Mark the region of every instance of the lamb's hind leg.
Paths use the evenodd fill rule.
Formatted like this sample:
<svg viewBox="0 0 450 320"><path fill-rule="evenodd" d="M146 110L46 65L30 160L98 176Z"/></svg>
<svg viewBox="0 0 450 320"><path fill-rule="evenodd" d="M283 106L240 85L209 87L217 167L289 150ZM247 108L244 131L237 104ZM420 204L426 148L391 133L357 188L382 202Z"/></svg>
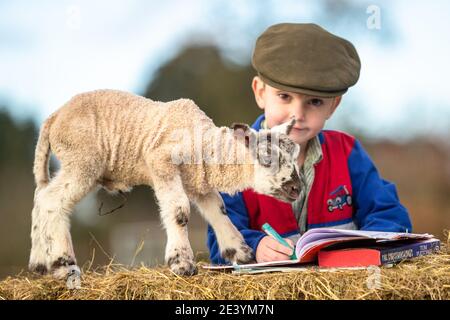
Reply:
<svg viewBox="0 0 450 320"><path fill-rule="evenodd" d="M92 188L95 184L96 179L89 174L73 169L66 169L62 168L48 186L38 191L35 196L35 202L32 214L32 229L31 233L32 243L29 266L30 270L42 273L51 272L54 277L62 279L73 275L75 280L79 280L80 270L76 263L70 232L70 224L69 217L77 202L83 198Z"/></svg>
<svg viewBox="0 0 450 320"><path fill-rule="evenodd" d="M189 276L197 273L197 268L195 263L192 249L188 237L188 231L187 226L190 214L190 202L185 192L179 175L175 175L165 180L158 178L153 178L153 185L160 208L160 213L162 222L167 234L167 242L165 254L165 260L167 264L173 272L179 275L185 275Z"/></svg>
<svg viewBox="0 0 450 320"><path fill-rule="evenodd" d="M251 248L246 244L241 233L236 228L226 214L225 207L222 199L217 192L212 192L207 195L197 198L196 203L202 216L204 217L214 230L222 257L231 262L243 264L247 263L254 262L255 258Z"/></svg>

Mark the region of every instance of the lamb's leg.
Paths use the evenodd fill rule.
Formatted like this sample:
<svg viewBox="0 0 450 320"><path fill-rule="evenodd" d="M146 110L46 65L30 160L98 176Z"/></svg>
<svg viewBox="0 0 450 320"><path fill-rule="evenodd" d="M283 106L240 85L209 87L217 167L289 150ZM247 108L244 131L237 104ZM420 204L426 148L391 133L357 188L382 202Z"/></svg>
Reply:
<svg viewBox="0 0 450 320"><path fill-rule="evenodd" d="M211 192L210 194L196 199L196 203L202 216L204 217L214 230L222 257L232 262L243 264L253 262L255 259L252 250L245 242L241 233L236 228L226 214L225 207L222 199L217 192Z"/></svg>
<svg viewBox="0 0 450 320"><path fill-rule="evenodd" d="M194 259L194 255L188 237L188 232L187 225L190 214L190 202L185 192L179 175L175 175L165 180L158 178L153 178L153 185L160 208L160 213L162 222L167 234L167 242L165 254L165 260L167 264L173 272L179 275L193 275L197 273L197 268Z"/></svg>
<svg viewBox="0 0 450 320"><path fill-rule="evenodd" d="M76 263L70 232L70 224L69 217L76 203L84 197L92 188L95 184L96 178L74 169L61 169L55 178L44 188L36 192L34 207L32 213L32 228L31 232L32 244L29 266L30 270L42 273L51 272L53 276L60 279L64 278L68 278L68 286L71 285L70 281L74 279L76 287L80 276L80 270Z"/></svg>

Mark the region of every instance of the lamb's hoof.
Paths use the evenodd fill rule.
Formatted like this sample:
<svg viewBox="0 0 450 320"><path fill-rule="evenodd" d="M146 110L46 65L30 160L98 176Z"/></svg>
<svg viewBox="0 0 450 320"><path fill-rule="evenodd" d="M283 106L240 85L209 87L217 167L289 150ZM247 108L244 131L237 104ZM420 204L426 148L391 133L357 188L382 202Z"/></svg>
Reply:
<svg viewBox="0 0 450 320"><path fill-rule="evenodd" d="M81 273L79 267L75 265L68 267L68 272L67 276L66 285L69 290L78 289L82 288L81 287Z"/></svg>
<svg viewBox="0 0 450 320"><path fill-rule="evenodd" d="M37 263L39 264L30 264L29 266L29 270L32 272L39 273L37 274L43 275L47 274L48 271L46 266L43 264Z"/></svg>
<svg viewBox="0 0 450 320"><path fill-rule="evenodd" d="M253 250L246 244L241 242L241 246L237 250L234 248L228 248L224 249L221 253L223 258L229 261L234 263L243 264L254 263L255 261L255 257L253 253Z"/></svg>
<svg viewBox="0 0 450 320"><path fill-rule="evenodd" d="M198 269L195 263L192 261L187 260L183 261L182 260L176 263L172 263L170 266L171 271L178 275L183 276L192 276L197 274L198 273Z"/></svg>
<svg viewBox="0 0 450 320"><path fill-rule="evenodd" d="M60 266L52 269L52 276L57 279L62 280L66 280L66 285L68 289L79 289L81 286L81 273L80 269L77 265L73 264L73 265Z"/></svg>

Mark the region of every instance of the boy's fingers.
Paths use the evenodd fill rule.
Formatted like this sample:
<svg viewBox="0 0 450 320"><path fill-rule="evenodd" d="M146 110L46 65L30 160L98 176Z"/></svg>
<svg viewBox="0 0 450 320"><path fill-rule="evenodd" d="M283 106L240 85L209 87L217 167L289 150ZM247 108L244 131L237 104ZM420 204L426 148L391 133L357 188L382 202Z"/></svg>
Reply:
<svg viewBox="0 0 450 320"><path fill-rule="evenodd" d="M268 246L272 249L280 253L282 253L288 256L292 255L293 253L293 249L291 248L289 248L275 240L270 238L270 241L268 242Z"/></svg>
<svg viewBox="0 0 450 320"><path fill-rule="evenodd" d="M277 243L277 251L278 251L288 256L289 256L293 254L293 246L292 244L288 242L291 247L288 247L278 242Z"/></svg>
<svg viewBox="0 0 450 320"><path fill-rule="evenodd" d="M270 254L268 262L269 261L276 261L285 260L289 260L289 256L278 252L276 251L272 251Z"/></svg>
<svg viewBox="0 0 450 320"><path fill-rule="evenodd" d="M290 245L293 249L295 245L294 244L292 240L287 238L285 238L286 242L288 242L289 246Z"/></svg>

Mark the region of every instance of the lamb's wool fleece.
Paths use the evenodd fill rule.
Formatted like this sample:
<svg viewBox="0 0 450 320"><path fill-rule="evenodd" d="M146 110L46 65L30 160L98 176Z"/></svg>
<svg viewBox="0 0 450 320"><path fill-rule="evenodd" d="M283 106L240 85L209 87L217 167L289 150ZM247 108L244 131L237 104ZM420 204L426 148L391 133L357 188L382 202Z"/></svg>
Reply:
<svg viewBox="0 0 450 320"><path fill-rule="evenodd" d="M146 184L152 185L152 175L169 178L175 174L178 167L181 171L181 176L188 195L206 194L215 188L221 191L236 191L236 185L242 182L242 190L247 186L243 181L248 181L253 172L253 165L247 160L245 174L240 170L233 170L231 163L236 154L225 149L222 153L224 164L206 164L194 157L198 143L194 141L199 134L206 132L210 133L203 142L204 153L211 153L211 147L217 138L232 143L236 140L231 129L225 127L217 128L211 119L189 99L184 99L163 103L125 92L113 90L99 90L76 95L48 119L41 132L48 130L51 149L64 166L82 166L88 173L90 168L103 168L98 182L110 190L128 190L135 185ZM48 181L47 169L45 161L37 161L35 167L36 183L45 185ZM191 151L191 164L174 165L172 157L174 150ZM86 163L79 163L81 158Z"/></svg>
<svg viewBox="0 0 450 320"><path fill-rule="evenodd" d="M252 250L226 214L224 203L217 191L232 193L248 188L287 201L293 201L298 195L302 184L295 162L299 149L287 136L294 120L277 128L279 132L275 139L281 138L279 146L269 144L272 134L264 131L257 134L246 125L240 124L233 125L233 129L222 127L218 128L191 100L183 99L165 103L155 101L129 93L112 90L98 90L77 95L48 118L42 127L36 149L34 171L37 186L32 214L31 247L29 270L45 273L49 271L58 278L67 277L73 287L79 286L80 271L77 265L71 239L69 217L74 207L91 189L100 184L110 191L129 191L134 185L152 185L160 208L160 216L167 235L165 259L173 272L180 275L191 275L197 272L192 249L189 243L187 225L190 213L190 203L194 203L215 232L222 257L231 262L247 263L255 259ZM57 175L49 182L48 161L51 150L60 161L61 167ZM278 159L281 166L277 167Z"/></svg>

